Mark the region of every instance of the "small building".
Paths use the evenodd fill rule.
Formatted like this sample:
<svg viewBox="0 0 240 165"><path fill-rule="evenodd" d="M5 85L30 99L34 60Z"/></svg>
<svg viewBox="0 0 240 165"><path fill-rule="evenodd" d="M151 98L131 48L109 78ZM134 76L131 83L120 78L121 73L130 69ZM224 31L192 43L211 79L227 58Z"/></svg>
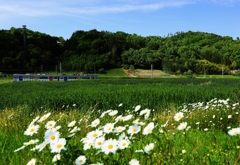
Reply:
<svg viewBox="0 0 240 165"><path fill-rule="evenodd" d="M13 74L13 80L14 82L23 81L74 81L84 79L96 79L100 78L96 75L56 75L40 74Z"/></svg>

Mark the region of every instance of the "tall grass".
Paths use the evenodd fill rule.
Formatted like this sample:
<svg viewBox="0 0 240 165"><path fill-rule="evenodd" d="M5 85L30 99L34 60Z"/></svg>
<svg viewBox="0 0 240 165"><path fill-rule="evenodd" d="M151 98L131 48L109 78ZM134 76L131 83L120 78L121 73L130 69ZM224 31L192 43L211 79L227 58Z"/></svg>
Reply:
<svg viewBox="0 0 240 165"><path fill-rule="evenodd" d="M139 105L130 109L122 111L116 110L99 110L93 107L84 112L80 112L76 110L57 112L45 111L47 112L34 112L30 113L26 107L18 107L14 109L6 109L1 112L0 117L1 122L0 127L1 134L0 141L1 154L0 159L1 163L11 165L20 164L26 164L34 157L38 164L54 164L53 157L57 154L52 151L49 144L40 151L36 147L44 141L44 135L47 131L46 124L50 121L57 121L55 126L62 126L56 131L60 132L60 138L65 138L67 142L64 149L59 152L61 158L56 162L59 164L73 164L79 156L84 156L86 160L85 164L101 163L106 165L121 164L128 164L133 159L144 165L164 164L188 164L192 165L201 164L217 164L221 165L230 164L237 165L240 160L240 131L235 135L230 136L229 131L233 128L239 127L239 103L230 103L230 100L222 100L214 99L208 102L186 104L176 109L166 109L166 111L161 113L148 109L144 109ZM90 133L97 130L102 131L106 142L111 139L116 140L119 144L122 138L129 142L126 148L117 148L115 152L105 153L103 148L98 148L93 144L96 138L91 138ZM40 130L31 136L24 135L24 133L31 124L40 126ZM140 126L140 131L131 135L128 131L131 126ZM114 128L108 133L103 131L105 126L114 122ZM143 132L150 122L155 124L145 135ZM175 120L176 111L184 113L180 120ZM125 127L125 130L118 132L113 131L119 126ZM51 113L49 117L45 120L40 121L41 116ZM40 140L35 144L23 144L35 139ZM179 125L184 122L188 123L186 127L179 129ZM93 126L92 122L99 118L100 123ZM24 148L18 151L15 150L24 146ZM73 128L79 128L72 133ZM93 140L89 147L87 143ZM151 148L145 148L149 145L153 145ZM131 114L132 118L125 118ZM76 124L69 124L76 120ZM32 120L39 116L35 122ZM117 108L122 109L123 105Z"/></svg>
<svg viewBox="0 0 240 165"><path fill-rule="evenodd" d="M45 127L48 121L55 121L57 126L62 126L59 130L60 134L60 138L64 138L67 142L65 146L66 150L60 150L61 159L56 163L61 164L74 164L75 160L81 155L86 157L86 164L100 163L107 164L129 164L133 159L137 161L141 164L165 164L223 164L238 164L240 160L240 136L238 131L234 136L229 133L233 128L239 128L240 124L239 111L240 81L231 79L138 79L112 80L108 80L87 80L72 82L24 82L4 83L0 85L0 89L1 93L0 98L0 162L3 164L16 165L27 164L32 158L36 158L38 164L52 164L52 159L57 153L53 153L49 143L41 152L35 147L43 142L47 128ZM102 130L109 123L114 123L114 129L118 126L126 127L124 131L118 134L116 132L104 133L105 141L113 139L119 142L122 137L130 142L128 147L124 149L117 148L115 153L106 154L103 150L92 146L88 149L84 147L89 139L88 134L93 131L97 130ZM39 125L39 131L31 136L23 135L31 125ZM134 125L141 126L141 130L137 133L131 136L127 130ZM143 129L150 123L154 123L154 128L146 135L143 134ZM44 121L32 121L38 116L40 117L48 113L52 114ZM185 115L177 122L174 117L177 112L181 112ZM76 132L70 133L74 128L68 125L73 121L76 121ZM100 124L95 127L91 126L92 122L96 119L100 119ZM131 119L124 121L118 119L128 115L134 115ZM25 143L38 138L39 142L35 144ZM143 150L148 144L154 144L154 147L149 147L149 151ZM179 126L184 123L188 125L180 131ZM14 152L23 145L24 149ZM148 111L150 116L144 117ZM125 131L125 137L121 134ZM114 116L112 112L117 112ZM30 150L35 148L35 152ZM138 111L135 107L139 107Z"/></svg>
<svg viewBox="0 0 240 165"><path fill-rule="evenodd" d="M29 110L33 111L41 109L61 110L75 108L82 110L87 109L91 106L97 106L98 109L103 109L116 108L119 103L123 103L125 109L129 108L133 105L141 104L143 107L158 110L163 110L166 108L173 106L177 107L185 103L203 101L207 101L213 98L231 99L233 101L238 101L240 94L239 88L240 86L240 81L232 79L124 79L118 79L112 80L84 80L73 82L18 82L1 84L0 89L1 93L0 98L0 109L17 107L19 105L24 105L28 106ZM71 106L76 103L75 107Z"/></svg>

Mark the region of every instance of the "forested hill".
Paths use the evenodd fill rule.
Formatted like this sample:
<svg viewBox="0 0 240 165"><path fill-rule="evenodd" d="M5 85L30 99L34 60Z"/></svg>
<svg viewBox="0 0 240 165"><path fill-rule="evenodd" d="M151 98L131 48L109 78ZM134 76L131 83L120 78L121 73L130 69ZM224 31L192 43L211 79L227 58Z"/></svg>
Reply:
<svg viewBox="0 0 240 165"><path fill-rule="evenodd" d="M171 72L183 73L188 71L198 73L206 72L209 74L220 74L223 67L225 74L232 69L240 69L240 42L239 37L235 40L228 36L223 36L202 32L177 32L174 34L170 34L166 37L154 36L143 37L136 34L130 34L123 32L118 32L114 33L106 31L99 31L95 30L85 31L80 30L73 33L70 39L64 41L63 37L55 37L45 34L27 29L26 34L28 46L24 47L23 40L23 29L12 28L9 30L0 30L0 70L30 70L38 73L41 69L45 71L50 70L54 71L61 60L64 71L75 71L88 73L99 72L103 72L107 69L119 67L130 68L150 68L152 64L154 69L162 69Z"/></svg>

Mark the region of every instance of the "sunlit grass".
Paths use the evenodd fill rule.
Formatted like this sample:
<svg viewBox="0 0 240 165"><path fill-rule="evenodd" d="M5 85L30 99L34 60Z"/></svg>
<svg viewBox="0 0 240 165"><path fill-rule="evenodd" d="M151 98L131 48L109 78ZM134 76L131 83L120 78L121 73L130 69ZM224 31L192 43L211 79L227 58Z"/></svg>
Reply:
<svg viewBox="0 0 240 165"><path fill-rule="evenodd" d="M26 164L32 159L36 159L37 164L53 164L53 159L60 164L72 164L77 161L86 164L117 164L127 164L135 162L146 165L159 164L224 164L238 164L240 160L240 135L238 131L235 135L230 135L229 131L240 126L240 120L239 116L240 108L239 103L232 102L228 100L213 99L208 102L190 103L177 108L172 107L162 112L156 110L144 109L139 105L120 111L123 107L121 103L118 109L99 110L93 107L83 112L73 109L66 111L52 111L49 109L32 112L28 110L28 107L21 106L14 109L4 109L0 115L0 149L0 161L4 164ZM57 152L52 148L56 142L52 144L48 143L40 152L37 146L43 142L48 129L45 125L50 121L55 121L54 130L60 133L59 138L66 139L66 145L62 142L63 148ZM23 135L31 125L38 125L39 129L31 136ZM39 140L36 144L33 140ZM176 116L180 112L180 117ZM183 122L187 125L182 126ZM95 144L98 139L99 143Z"/></svg>
<svg viewBox="0 0 240 165"><path fill-rule="evenodd" d="M12 82L12 78L10 77L0 77L0 84L7 83L8 83Z"/></svg>

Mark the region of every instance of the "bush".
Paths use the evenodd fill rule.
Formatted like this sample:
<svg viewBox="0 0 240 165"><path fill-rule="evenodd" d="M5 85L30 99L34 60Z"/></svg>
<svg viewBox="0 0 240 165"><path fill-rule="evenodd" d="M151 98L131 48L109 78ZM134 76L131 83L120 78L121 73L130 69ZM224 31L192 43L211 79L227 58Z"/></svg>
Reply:
<svg viewBox="0 0 240 165"><path fill-rule="evenodd" d="M107 73L105 69L104 68L100 68L99 70L98 68L98 73L106 74Z"/></svg>

